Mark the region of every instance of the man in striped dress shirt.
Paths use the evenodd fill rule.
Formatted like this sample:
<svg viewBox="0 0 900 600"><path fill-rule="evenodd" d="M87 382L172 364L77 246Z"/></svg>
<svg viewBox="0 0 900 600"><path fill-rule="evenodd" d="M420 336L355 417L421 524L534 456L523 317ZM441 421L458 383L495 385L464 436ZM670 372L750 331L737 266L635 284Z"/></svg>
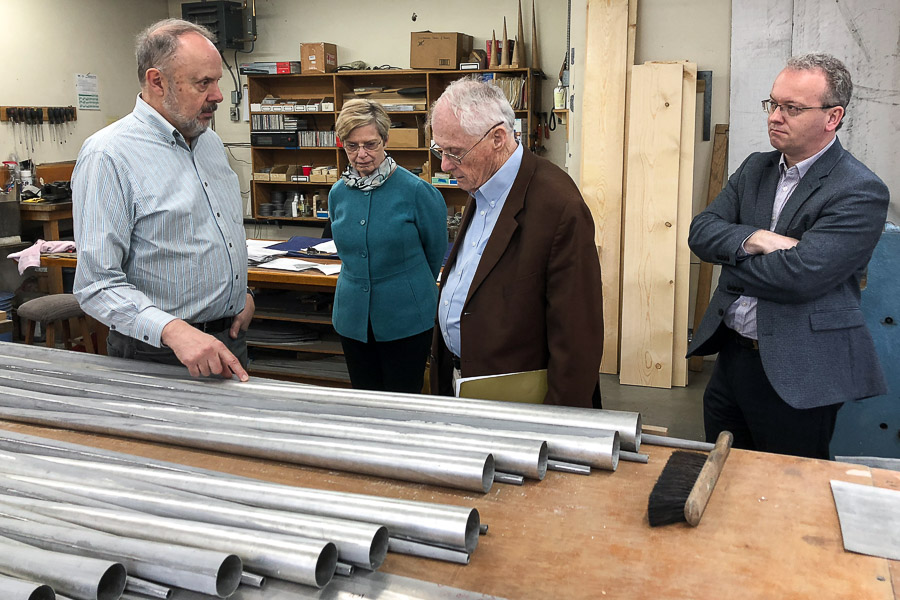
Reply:
<svg viewBox="0 0 900 600"><path fill-rule="evenodd" d="M153 24L138 36L136 51L141 92L132 113L90 137L81 148L73 176L73 214L78 260L73 292L85 311L110 327L109 355L187 366L192 376L218 375L246 380L247 351L245 333L255 308L247 287L247 255L238 177L229 166L221 140L208 126L222 97L218 82L222 75L221 61L208 30L185 21L170 19Z"/></svg>

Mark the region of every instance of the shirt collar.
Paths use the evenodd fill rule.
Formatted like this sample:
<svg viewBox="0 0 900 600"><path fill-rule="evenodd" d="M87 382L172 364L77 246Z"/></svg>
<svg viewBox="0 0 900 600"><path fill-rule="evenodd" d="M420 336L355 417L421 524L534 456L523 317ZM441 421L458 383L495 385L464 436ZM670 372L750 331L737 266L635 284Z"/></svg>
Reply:
<svg viewBox="0 0 900 600"><path fill-rule="evenodd" d="M481 195L486 201L495 201L504 197L511 187L518 173L521 163L523 155L523 148L520 142L514 151L496 173L475 192L476 196Z"/></svg>
<svg viewBox="0 0 900 600"><path fill-rule="evenodd" d="M180 132L155 109L151 106L138 94L133 114L142 122L154 129L160 136L168 142L173 141L181 145L190 149L190 146Z"/></svg>
<svg viewBox="0 0 900 600"><path fill-rule="evenodd" d="M814 155L794 165L798 170L801 180L813 165L834 143L837 138L835 135L827 145ZM781 174L790 169L788 169L783 153L779 162Z"/></svg>

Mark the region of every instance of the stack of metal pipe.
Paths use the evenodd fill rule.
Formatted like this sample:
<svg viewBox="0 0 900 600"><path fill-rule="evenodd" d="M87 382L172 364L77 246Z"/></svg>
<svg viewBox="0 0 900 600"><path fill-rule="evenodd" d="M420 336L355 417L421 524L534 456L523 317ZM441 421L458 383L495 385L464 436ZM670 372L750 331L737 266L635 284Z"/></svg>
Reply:
<svg viewBox="0 0 900 600"><path fill-rule="evenodd" d="M640 446L640 414L634 413L319 388L258 379L242 384L235 381L190 379L182 368L0 343L0 418L201 448L487 493L495 481L521 484L525 478L542 481L548 468L586 475L593 468L616 470L620 445L636 453ZM216 579L220 598L234 581L257 582L265 575L321 588L337 573L377 569L388 550L466 563L477 545L480 523L475 509L280 486L214 472L0 431L0 541L39 546L44 553L77 547L67 541L87 531L152 544L174 545L199 551L224 550L260 575L228 571L227 585ZM164 584L188 587L176 563L143 570L128 562L128 590L145 591L166 572ZM96 553L101 541L84 544L105 560L111 555ZM203 593L212 593L208 576Z"/></svg>
<svg viewBox="0 0 900 600"><path fill-rule="evenodd" d="M201 469L0 430L0 572L49 584L73 598L118 598L122 591L164 590L180 588L228 598L241 582L263 584L260 575L320 588L337 573L350 575L356 567L369 571L379 568L391 543L411 544L414 552L449 560L467 559L478 543L480 523L476 509L270 484ZM0 597L8 597L4 580L0 579ZM27 583L14 580L16 590ZM253 573L241 572L245 564Z"/></svg>

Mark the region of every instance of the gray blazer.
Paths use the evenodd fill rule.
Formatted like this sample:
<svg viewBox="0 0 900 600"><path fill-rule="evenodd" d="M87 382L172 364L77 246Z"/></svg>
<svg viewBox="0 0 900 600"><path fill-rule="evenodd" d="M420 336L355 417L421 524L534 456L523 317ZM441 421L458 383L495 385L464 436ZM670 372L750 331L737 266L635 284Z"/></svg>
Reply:
<svg viewBox="0 0 900 600"><path fill-rule="evenodd" d="M757 320L759 351L765 372L780 397L795 408L809 408L885 394L886 385L873 342L860 309L860 280L885 224L889 193L885 183L835 141L831 148L813 164L787 202L773 231L801 240L790 250L736 258L741 244L753 231L769 228L779 174L780 152L754 153L747 158L715 200L690 224L689 245L701 260L723 265L718 285L688 351L688 356L717 353L722 341L719 328L727 307L741 295L758 297Z"/></svg>

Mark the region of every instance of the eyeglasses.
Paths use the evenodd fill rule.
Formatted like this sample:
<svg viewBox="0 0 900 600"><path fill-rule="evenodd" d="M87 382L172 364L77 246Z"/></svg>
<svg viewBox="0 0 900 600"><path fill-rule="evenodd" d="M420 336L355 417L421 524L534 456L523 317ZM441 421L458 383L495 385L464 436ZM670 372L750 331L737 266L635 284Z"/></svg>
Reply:
<svg viewBox="0 0 900 600"><path fill-rule="evenodd" d="M367 152L373 152L379 149L383 143L383 140L380 139L376 140L372 140L362 143L362 144L354 142L344 142L343 146L348 153L352 153L354 154L359 152L360 148L364 148Z"/></svg>
<svg viewBox="0 0 900 600"><path fill-rule="evenodd" d="M457 156L451 153L443 151L440 147L433 142L430 147L431 152L439 159L448 158L458 164L461 164L466 155L470 152L482 141L497 127L503 124L503 120L490 127L479 140L459 156Z"/></svg>
<svg viewBox="0 0 900 600"><path fill-rule="evenodd" d="M804 111L815 109L831 109L840 105L819 106L811 107L800 107L789 104L780 104L770 99L761 100L762 108L770 115L780 108L783 114L789 117L795 117L799 115Z"/></svg>

